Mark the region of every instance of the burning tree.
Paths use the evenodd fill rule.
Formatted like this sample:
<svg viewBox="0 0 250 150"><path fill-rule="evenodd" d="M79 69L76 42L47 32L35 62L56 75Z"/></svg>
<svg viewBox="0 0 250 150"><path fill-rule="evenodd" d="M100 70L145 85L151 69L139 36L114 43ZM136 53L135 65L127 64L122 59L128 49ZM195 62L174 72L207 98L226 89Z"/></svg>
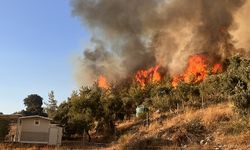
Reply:
<svg viewBox="0 0 250 150"><path fill-rule="evenodd" d="M100 75L97 81L98 87L106 90L110 88L110 84L108 82L106 77L102 75Z"/></svg>
<svg viewBox="0 0 250 150"><path fill-rule="evenodd" d="M154 67L149 68L151 69L145 70L141 70L137 71L136 75L135 76L136 83L137 81L143 89L146 85L146 84L151 83L156 83L160 81L161 80L161 76L158 70L159 70L160 66L161 65L158 65Z"/></svg>
<svg viewBox="0 0 250 150"><path fill-rule="evenodd" d="M188 64L186 69L183 74L174 76L172 82L172 84L175 88L178 84L178 83L182 81L186 83L198 83L204 80L208 76L209 72L209 65L212 65L208 63L207 57L206 57L203 55L194 55L189 58ZM222 65L220 64L214 64L212 68L212 69L211 73L214 74L221 72L222 72Z"/></svg>

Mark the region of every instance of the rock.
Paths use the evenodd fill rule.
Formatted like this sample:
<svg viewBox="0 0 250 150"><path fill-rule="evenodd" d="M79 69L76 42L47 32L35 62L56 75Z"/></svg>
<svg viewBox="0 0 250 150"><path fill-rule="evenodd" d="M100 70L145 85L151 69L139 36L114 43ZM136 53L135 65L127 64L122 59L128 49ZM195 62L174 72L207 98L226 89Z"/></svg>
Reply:
<svg viewBox="0 0 250 150"><path fill-rule="evenodd" d="M221 144L217 144L215 147L215 150L222 150L223 146Z"/></svg>
<svg viewBox="0 0 250 150"><path fill-rule="evenodd" d="M201 140L200 143L200 145L204 145L205 144L205 140Z"/></svg>

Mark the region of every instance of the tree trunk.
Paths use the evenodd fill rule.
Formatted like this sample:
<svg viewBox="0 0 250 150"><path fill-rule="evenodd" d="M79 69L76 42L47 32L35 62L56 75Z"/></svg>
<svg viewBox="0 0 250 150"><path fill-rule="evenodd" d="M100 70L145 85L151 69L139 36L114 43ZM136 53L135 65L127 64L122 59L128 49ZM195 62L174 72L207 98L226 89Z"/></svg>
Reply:
<svg viewBox="0 0 250 150"><path fill-rule="evenodd" d="M109 125L112 135L113 135L115 131L115 127L113 121L111 120L109 121Z"/></svg>
<svg viewBox="0 0 250 150"><path fill-rule="evenodd" d="M91 142L91 137L88 130L86 132L88 136L88 142Z"/></svg>

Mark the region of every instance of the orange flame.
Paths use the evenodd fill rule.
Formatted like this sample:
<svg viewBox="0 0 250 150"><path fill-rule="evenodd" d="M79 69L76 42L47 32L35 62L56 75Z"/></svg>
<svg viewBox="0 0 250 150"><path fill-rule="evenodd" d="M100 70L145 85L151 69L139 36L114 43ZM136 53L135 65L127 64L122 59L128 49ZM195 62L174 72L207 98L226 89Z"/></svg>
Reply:
<svg viewBox="0 0 250 150"><path fill-rule="evenodd" d="M199 82L205 79L207 75L208 71L207 73L207 68L206 61L207 61L205 57L201 55L194 55L196 56L192 56L189 60L188 63L188 67L185 72L184 76L184 80L186 83L195 82Z"/></svg>
<svg viewBox="0 0 250 150"><path fill-rule="evenodd" d="M172 86L175 87L177 86L180 81L184 81L186 83L197 83L202 81L207 77L208 73L208 63L206 57L202 55L195 55L191 57L190 57L188 62L188 66L185 71L184 74L180 75L177 75L173 77L172 82ZM212 69L212 73L215 74L219 72L222 72L222 68L221 64L215 64Z"/></svg>
<svg viewBox="0 0 250 150"><path fill-rule="evenodd" d="M110 87L108 82L107 81L106 77L102 75L100 75L97 82L98 86L99 87L103 89L109 89L109 87Z"/></svg>
<svg viewBox="0 0 250 150"><path fill-rule="evenodd" d="M214 74L222 72L222 65L220 64L216 64L213 66L212 73Z"/></svg>
<svg viewBox="0 0 250 150"><path fill-rule="evenodd" d="M160 67L160 65L157 65L157 66L149 68L148 70L140 70L136 73L135 78L135 79L141 86L142 87L146 87L144 86L148 83L156 83L160 81L161 80L161 76L159 72L158 71Z"/></svg>

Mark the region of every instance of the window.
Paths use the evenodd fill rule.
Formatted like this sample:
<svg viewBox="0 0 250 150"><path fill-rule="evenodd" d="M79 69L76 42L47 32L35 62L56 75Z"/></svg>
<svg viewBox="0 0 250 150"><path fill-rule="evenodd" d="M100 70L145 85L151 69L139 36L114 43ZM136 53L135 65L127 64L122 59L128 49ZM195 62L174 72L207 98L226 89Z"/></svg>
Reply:
<svg viewBox="0 0 250 150"><path fill-rule="evenodd" d="M40 120L36 119L34 122L35 127L36 126L39 126L40 124Z"/></svg>

